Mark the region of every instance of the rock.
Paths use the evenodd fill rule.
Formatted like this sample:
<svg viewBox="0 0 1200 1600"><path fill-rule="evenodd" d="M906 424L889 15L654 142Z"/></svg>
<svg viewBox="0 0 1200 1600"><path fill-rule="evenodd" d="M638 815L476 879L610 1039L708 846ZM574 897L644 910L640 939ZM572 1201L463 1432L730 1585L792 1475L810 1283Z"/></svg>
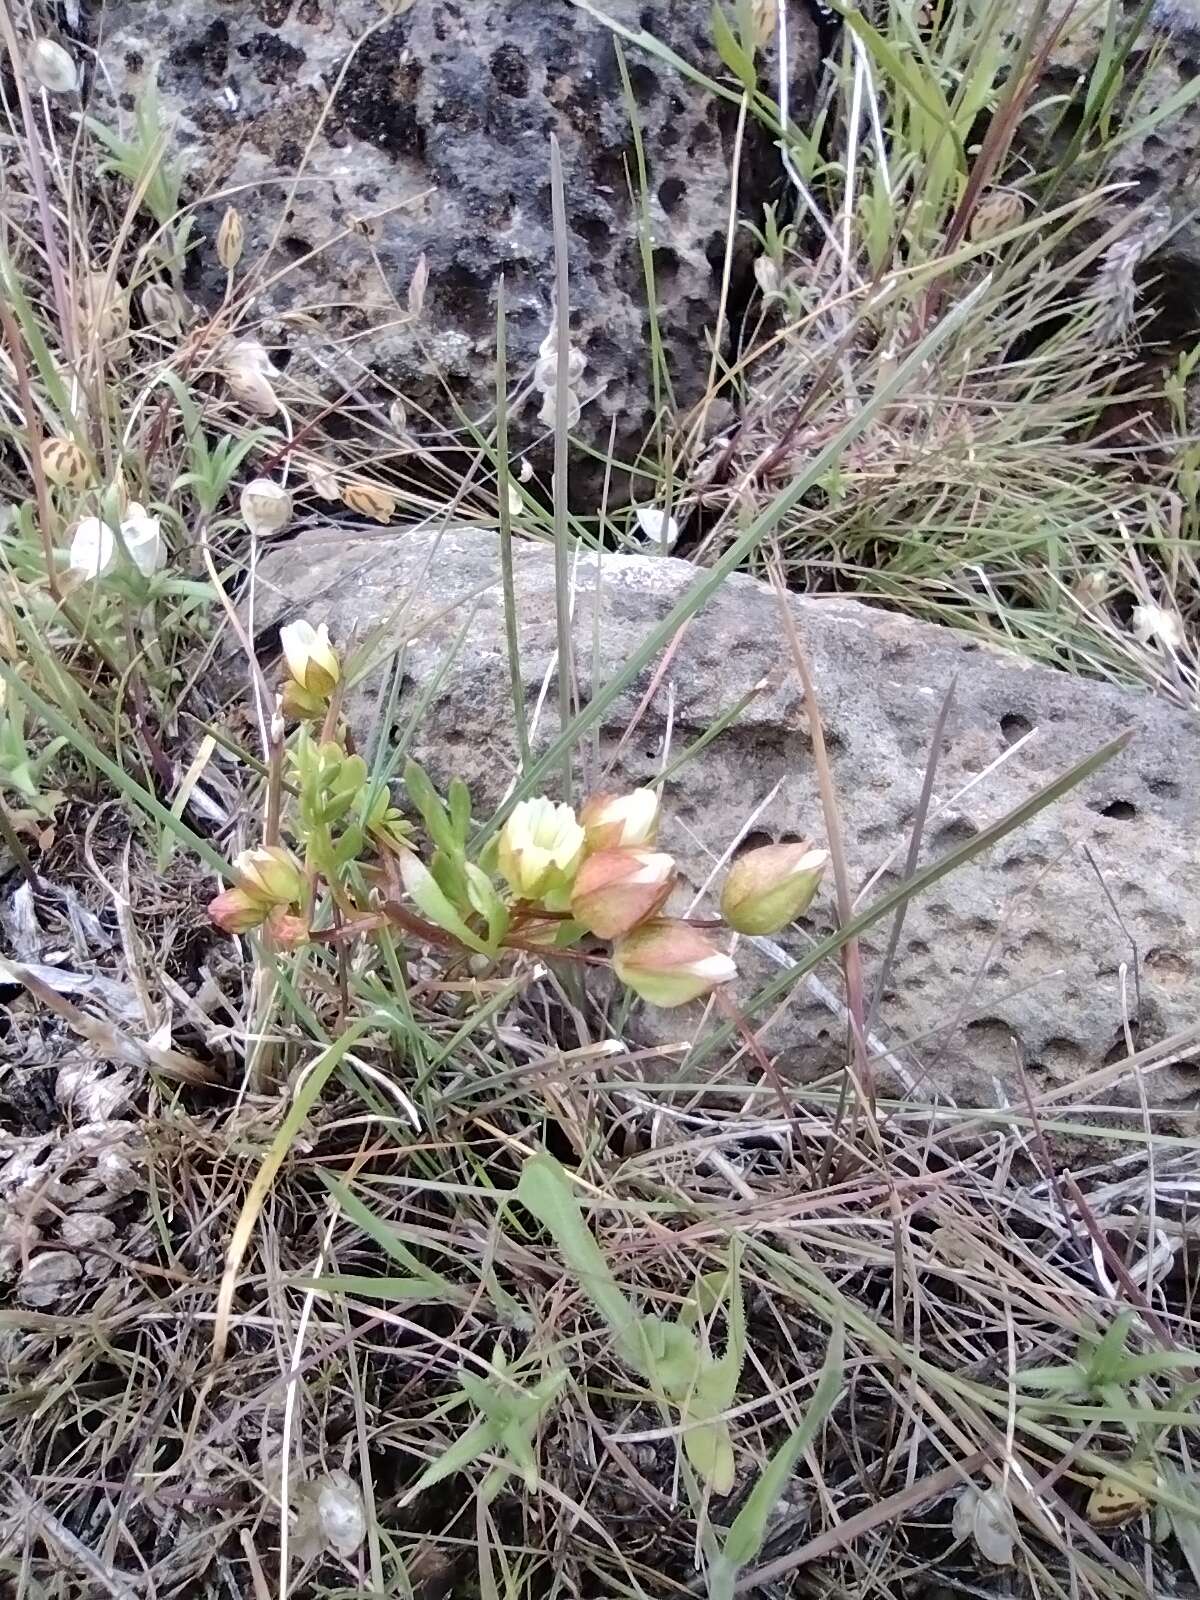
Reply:
<svg viewBox="0 0 1200 1600"><path fill-rule="evenodd" d="M939 809L924 833L923 865L962 844L1120 731L1137 729L1131 746L1080 787L911 903L878 1028L918 1088L994 1102L997 1078L1019 1099L1018 1062L1045 1088L1125 1055L1125 1017L1139 1047L1194 1024L1200 944L1200 869L1195 846L1200 770L1200 728L1181 709L1132 690L1060 675L956 633L843 599L790 599L820 696L855 891L893 883L904 858L935 717L952 678L957 690L934 786ZM495 537L458 532L276 549L260 565L259 615L268 626L298 612L329 623L339 642L384 623L391 646L405 645L400 722L430 693L412 750L441 785L456 773L470 782L481 819L500 801L514 772L512 717ZM764 681L740 718L667 782L662 846L676 854L693 890L706 881L719 855L754 813L753 841L825 835L806 721L772 592L754 578L732 577L682 635L640 723L621 747L616 776L629 785L654 778L668 733L673 757ZM599 642L600 677L609 680L695 579L696 569L677 559L610 555L604 559ZM547 546L524 544L515 553L523 674L530 718L548 674L552 691L537 724L536 749L544 748L558 725L553 702L555 629L553 554ZM811 991L801 991L766 1039L791 1075L809 1080L845 1062L843 1025ZM583 697L590 694L596 558L583 554L577 564L573 633ZM611 758L662 657L618 698L601 725L601 757ZM1161 1070L1148 1084L1156 1099L1180 1104L1196 1094L1195 1069ZM350 717L366 742L380 685L378 672L350 697ZM817 937L834 926L831 893L824 889L802 929ZM873 982L889 931L879 924L862 941L869 980ZM738 963L751 974L777 970L741 946ZM658 1013L673 1040L688 1033L679 1013ZM821 978L837 988L839 969L826 966ZM799 952L807 941L799 935L778 942Z"/></svg>
<svg viewBox="0 0 1200 1600"><path fill-rule="evenodd" d="M42 1308L57 1305L73 1293L82 1272L81 1264L75 1256L65 1251L44 1251L29 1259L18 1281L17 1298L24 1306Z"/></svg>
<svg viewBox="0 0 1200 1600"><path fill-rule="evenodd" d="M612 32L586 10L562 0L421 0L389 9L375 0L208 0L184 8L168 0L105 0L93 6L100 57L126 116L153 70L189 176L188 199L219 191L238 207L247 234L241 274L257 273L251 315L270 346L290 352L289 377L314 381L326 393L404 394L416 434L432 423L462 429L448 395L474 419L490 411L494 382L495 290L502 271L507 281L511 393L526 389L551 318L552 262L549 135L556 132L562 146L571 248L574 342L586 357L579 438L603 450L615 416L618 448L635 455L654 419L650 332L635 206L626 179L638 169ZM727 232L735 104L716 97L632 43L625 50L646 155L659 320L679 404L688 405L704 391ZM645 20L662 42L709 76L728 78L712 46L711 0L604 0L606 14L635 33ZM751 120L739 190L743 214L754 218L779 181L778 156ZM795 110L810 104L817 52L815 23L805 0L790 0ZM197 210L207 240L198 257L201 295L215 307L226 289L212 243L225 198ZM405 297L423 256L429 273L423 309L410 317ZM519 440L540 434L535 393L513 418ZM104 74L96 73L91 111L103 117Z"/></svg>

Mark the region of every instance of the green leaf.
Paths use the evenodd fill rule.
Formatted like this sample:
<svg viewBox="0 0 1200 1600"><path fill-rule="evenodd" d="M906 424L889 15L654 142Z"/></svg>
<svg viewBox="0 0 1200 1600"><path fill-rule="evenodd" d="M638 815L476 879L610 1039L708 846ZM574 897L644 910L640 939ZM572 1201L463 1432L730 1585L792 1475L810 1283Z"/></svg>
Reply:
<svg viewBox="0 0 1200 1600"><path fill-rule="evenodd" d="M406 1494L406 1501L451 1475L462 1470L481 1455L494 1448L498 1441L498 1431L492 1422L483 1421L474 1425L444 1450L437 1460L431 1464Z"/></svg>
<svg viewBox="0 0 1200 1600"><path fill-rule="evenodd" d="M468 786L461 778L456 777L451 780L448 791L449 813L451 829L460 846L464 847L470 831L471 817L471 800Z"/></svg>
<svg viewBox="0 0 1200 1600"><path fill-rule="evenodd" d="M483 954L492 954L490 947L471 930L439 886L431 872L414 856L406 855L402 865L405 890L418 908L429 920L471 949Z"/></svg>
<svg viewBox="0 0 1200 1600"><path fill-rule="evenodd" d="M712 11L712 29L714 46L722 61L749 92L753 93L757 83L757 74L753 59L746 51L732 29L718 0Z"/></svg>
<svg viewBox="0 0 1200 1600"><path fill-rule="evenodd" d="M771 1457L729 1531L721 1553L710 1574L710 1600L726 1600L732 1596L738 1570L757 1557L764 1539L769 1518L787 1485L796 1463L817 1433L836 1402L842 1388L845 1362L844 1324L839 1320L833 1326L820 1378L799 1426Z"/></svg>
<svg viewBox="0 0 1200 1600"><path fill-rule="evenodd" d="M410 798L421 814L430 837L436 847L452 860L461 854L461 846L452 825L450 817L423 768L415 760L409 759L405 766L404 783Z"/></svg>
<svg viewBox="0 0 1200 1600"><path fill-rule="evenodd" d="M567 1175L558 1160L545 1152L529 1159L525 1164L514 1196L547 1230L583 1288L607 1322L623 1359L644 1376L649 1376L646 1369L647 1355L637 1315L621 1290L591 1232L585 1224Z"/></svg>
<svg viewBox="0 0 1200 1600"><path fill-rule="evenodd" d="M422 1278L436 1290L449 1296L454 1293L454 1288L446 1278L424 1264L403 1242L386 1222L366 1206L350 1188L333 1175L323 1171L319 1175L346 1217L353 1222L389 1255L415 1277Z"/></svg>
<svg viewBox="0 0 1200 1600"><path fill-rule="evenodd" d="M683 1413L683 1446L688 1460L705 1483L717 1494L726 1495L733 1489L736 1479L736 1462L728 1427L724 1421L706 1421L689 1426L690 1412Z"/></svg>
<svg viewBox="0 0 1200 1600"><path fill-rule="evenodd" d="M488 942L494 948L498 947L508 930L510 919L508 910L488 876L472 862L464 862L464 868L467 896L473 910L486 921L488 929Z"/></svg>

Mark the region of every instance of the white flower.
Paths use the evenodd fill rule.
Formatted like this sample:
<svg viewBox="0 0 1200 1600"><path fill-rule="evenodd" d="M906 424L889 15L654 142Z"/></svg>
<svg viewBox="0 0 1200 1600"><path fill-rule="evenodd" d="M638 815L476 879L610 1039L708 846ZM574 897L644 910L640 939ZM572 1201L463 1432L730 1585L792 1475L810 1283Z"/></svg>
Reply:
<svg viewBox="0 0 1200 1600"><path fill-rule="evenodd" d="M92 580L104 576L115 565L117 557L115 537L111 529L99 518L88 517L81 520L76 529L70 548L70 569Z"/></svg>
<svg viewBox="0 0 1200 1600"><path fill-rule="evenodd" d="M43 88L54 94L67 94L76 92L79 87L79 74L77 64L67 50L57 42L46 37L39 37L35 43L30 55L30 65L34 75Z"/></svg>
<svg viewBox="0 0 1200 1600"><path fill-rule="evenodd" d="M665 543L668 550L673 549L679 537L679 525L676 519L658 507L639 507L636 512L636 518L641 532L646 543L662 546L665 532Z"/></svg>
<svg viewBox="0 0 1200 1600"><path fill-rule="evenodd" d="M125 517L121 524L121 536L130 558L144 576L149 576L166 565L167 553L166 546L162 536L160 519L149 515L141 504L135 501L130 503Z"/></svg>
<svg viewBox="0 0 1200 1600"><path fill-rule="evenodd" d="M1155 642L1170 650L1181 651L1185 642L1181 620L1177 613L1165 609L1155 604L1140 604L1134 607L1132 621L1133 630L1138 640L1144 644Z"/></svg>
<svg viewBox="0 0 1200 1600"><path fill-rule="evenodd" d="M87 517L80 521L72 538L69 561L70 569L93 581L105 576L118 566L119 550L113 530L99 518ZM167 551L161 533L160 519L150 516L139 502L131 502L120 526L121 538L130 559L143 576L148 577L165 564Z"/></svg>

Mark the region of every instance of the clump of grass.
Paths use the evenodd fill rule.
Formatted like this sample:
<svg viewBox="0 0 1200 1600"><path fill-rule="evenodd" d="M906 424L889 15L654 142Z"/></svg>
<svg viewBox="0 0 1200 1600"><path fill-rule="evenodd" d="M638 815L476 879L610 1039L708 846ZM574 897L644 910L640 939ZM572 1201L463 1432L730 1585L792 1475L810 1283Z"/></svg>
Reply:
<svg viewBox="0 0 1200 1600"><path fill-rule="evenodd" d="M727 545L732 519L748 519L805 465L946 307L972 301L936 360L822 476L779 528L790 583L798 589L852 591L923 617L982 632L1038 659L1082 673L1142 681L1194 707L1197 681L1195 526L1185 393L1195 354L1156 346L1153 283L1143 298L1142 282L1166 233L1158 210L1121 203L1105 182L1107 161L1122 143L1153 126L1156 108L1120 105L1122 69L1139 29L1116 29L1091 74L1084 115L1068 147L1037 167L1038 140L1029 136L1038 71L1056 30L1014 32L1005 6L880 6L874 23L849 6L813 128L788 127L781 146L793 187L785 215L772 207L755 233L759 293L743 325L740 351L698 410L702 418L720 394L739 396L740 420L714 448L692 427L674 453L693 462L685 490L672 489L701 561ZM725 56L747 106L778 130L781 114L749 30L725 25Z"/></svg>
<svg viewBox="0 0 1200 1600"><path fill-rule="evenodd" d="M0 798L27 869L3 882L5 1070L0 1079L0 1260L14 1293L0 1313L0 1573L30 1595L473 1594L879 1593L936 1581L976 1592L1139 1593L1178 1584L1197 1555L1193 1139L1171 1131L1146 1092L1134 1116L1109 1094L1194 1052L1195 1030L1018 1103L974 1108L873 1094L861 989L844 984L858 1043L835 1081L784 1085L754 1027L814 967L835 985L853 937L1039 811L1115 750L1111 744L990 830L882 896L743 1008L701 1019L687 1048L645 1051L629 1040L627 1005L554 946L518 939L487 848L517 806L564 770L581 773L601 720L731 571L787 558L874 583L893 602L955 615L965 592L948 556L929 578L935 523L976 556L1024 646L1038 647L1030 575L1040 561L1068 594L1081 547L1066 507L1125 574L1140 562L1139 605L1186 609L1186 556L1103 521L1160 501L1073 440L1103 415L1095 395L1062 392L1092 324L1079 308L1013 359L1051 274L1047 227L1074 228L1087 203L974 246L942 237L963 173L936 138L888 199L847 208L851 237L878 251L870 286L836 252L800 281L795 237L763 229L784 321L740 363L750 402L729 502L690 591L587 705L561 708L562 730L486 819L457 784L443 799L409 768L410 819L394 814L390 787L407 754L390 736L399 665L365 758L349 747L337 715L343 666L386 655L390 640L352 641L339 662L315 629L281 703L254 651L255 554L281 502L239 496L245 478L266 473L304 521L321 495L322 401L292 391L258 354L226 226L230 294L206 319L171 298L195 234L151 101L128 128L81 144L78 165L112 159L133 189L104 285L55 300L99 225L72 186L55 198L69 234L9 227L1 469L14 510L0 540ZM482 433L478 477L407 498L367 411L341 451L333 488L358 510L491 516ZM242 846L305 854L253 863L265 930L249 950L215 934L201 907ZM1115 609L1073 642L1047 620L1045 651L1095 670L1140 671ZM99 575L69 558L85 519L109 528L113 560ZM393 893L382 853L406 850L418 824L430 866ZM1063 521L1057 550L1017 538L1039 491ZM223 643L247 652L252 711L211 670ZM892 58L867 34L845 70L885 82ZM1122 360L1090 351L1082 390L1113 385ZM523 506L517 528L568 539L561 493L555 522ZM977 68L956 115L987 107L996 79ZM800 322L822 329L824 355L800 357ZM825 771L827 844L839 855L836 799ZM1177 485L1191 516L1196 462L1185 453ZM741 38L760 28L764 8L741 6ZM1062 1148L1085 1152L1068 1178L1052 1158ZM1172 377L1181 417L1189 356ZM310 448L318 487L297 487ZM35 163L44 131L22 124Z"/></svg>

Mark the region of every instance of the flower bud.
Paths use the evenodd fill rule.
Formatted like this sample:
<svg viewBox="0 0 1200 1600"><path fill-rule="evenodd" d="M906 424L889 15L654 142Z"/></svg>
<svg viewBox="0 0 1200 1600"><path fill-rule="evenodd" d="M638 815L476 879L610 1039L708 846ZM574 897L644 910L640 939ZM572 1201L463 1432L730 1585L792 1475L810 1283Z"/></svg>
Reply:
<svg viewBox="0 0 1200 1600"><path fill-rule="evenodd" d="M395 497L378 487L359 482L347 484L341 491L342 500L351 510L384 524L389 522L396 509Z"/></svg>
<svg viewBox="0 0 1200 1600"><path fill-rule="evenodd" d="M613 950L613 968L619 978L644 1000L663 1008L675 1007L707 995L718 986L734 980L737 970L733 960L687 923L661 920L641 925L617 941Z"/></svg>
<svg viewBox="0 0 1200 1600"><path fill-rule="evenodd" d="M813 899L828 861L828 853L805 842L771 845L749 851L736 860L727 875L721 898L721 912L727 923L738 932L748 935L765 935L777 932L801 915Z"/></svg>
<svg viewBox="0 0 1200 1600"><path fill-rule="evenodd" d="M230 393L248 410L261 416L273 416L280 408L271 380L280 375L260 341L249 339L234 342L228 349L224 358L223 371Z"/></svg>
<svg viewBox="0 0 1200 1600"><path fill-rule="evenodd" d="M311 695L327 697L340 680L340 663L331 642L327 625L323 623L317 628L303 619L280 628L280 640L290 676L299 687Z"/></svg>
<svg viewBox="0 0 1200 1600"><path fill-rule="evenodd" d="M307 920L302 916L290 912L283 907L277 906L267 918L267 926L275 941L279 946L289 949L297 948L308 940L310 932Z"/></svg>
<svg viewBox="0 0 1200 1600"><path fill-rule="evenodd" d="M239 502L242 519L252 535L269 537L282 531L289 524L292 514L292 498L290 492L281 485L265 477L259 477L243 487Z"/></svg>
<svg viewBox="0 0 1200 1600"><path fill-rule="evenodd" d="M585 832L588 851L596 851L653 845L657 834L659 803L656 792L648 788L639 788L626 795L598 794L589 797L581 809L579 820Z"/></svg>
<svg viewBox="0 0 1200 1600"><path fill-rule="evenodd" d="M601 850L587 857L577 873L571 900L572 917L594 935L606 939L618 938L655 914L668 899L675 877L674 863L670 855L635 848Z"/></svg>
<svg viewBox="0 0 1200 1600"><path fill-rule="evenodd" d="M290 851L280 846L260 846L242 852L235 858L234 865L241 888L248 897L258 902L265 910L277 906L287 907L300 901L306 889L302 867Z"/></svg>
<svg viewBox="0 0 1200 1600"><path fill-rule="evenodd" d="M32 71L39 84L51 93L60 94L74 93L78 90L80 81L78 66L72 56L60 43L42 35L37 39L32 48L29 59Z"/></svg>
<svg viewBox="0 0 1200 1600"><path fill-rule="evenodd" d="M210 920L227 934L234 935L246 932L261 925L268 913L268 907L238 886L224 890L210 901L207 909Z"/></svg>
<svg viewBox="0 0 1200 1600"><path fill-rule="evenodd" d="M91 479L91 467L86 453L71 439L47 438L41 445L41 462L46 478L57 487L80 490L86 487Z"/></svg>
<svg viewBox="0 0 1200 1600"><path fill-rule="evenodd" d="M498 844L498 867L518 899L537 902L547 910L564 911L569 907L571 890L584 852L585 837L572 808L565 804L556 804L544 796L519 802L503 826Z"/></svg>
<svg viewBox="0 0 1200 1600"><path fill-rule="evenodd" d="M244 245L244 231L239 212L233 207L227 207L217 231L216 248L219 262L226 272L231 272L237 264L242 254Z"/></svg>

